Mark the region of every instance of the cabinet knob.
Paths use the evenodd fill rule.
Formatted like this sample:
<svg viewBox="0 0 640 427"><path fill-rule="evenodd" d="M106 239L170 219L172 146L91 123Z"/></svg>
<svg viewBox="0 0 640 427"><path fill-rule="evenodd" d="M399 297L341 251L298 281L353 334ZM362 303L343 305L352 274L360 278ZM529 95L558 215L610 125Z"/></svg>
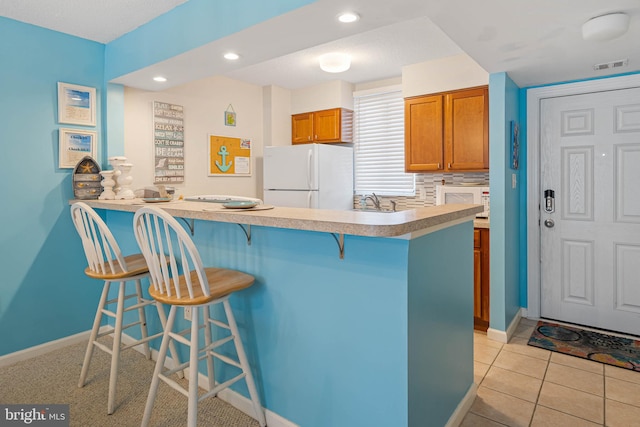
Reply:
<svg viewBox="0 0 640 427"><path fill-rule="evenodd" d="M441 165L439 162L437 165L437 169L441 169Z"/></svg>
<svg viewBox="0 0 640 427"><path fill-rule="evenodd" d="M451 169L451 163L448 163L448 168Z"/></svg>

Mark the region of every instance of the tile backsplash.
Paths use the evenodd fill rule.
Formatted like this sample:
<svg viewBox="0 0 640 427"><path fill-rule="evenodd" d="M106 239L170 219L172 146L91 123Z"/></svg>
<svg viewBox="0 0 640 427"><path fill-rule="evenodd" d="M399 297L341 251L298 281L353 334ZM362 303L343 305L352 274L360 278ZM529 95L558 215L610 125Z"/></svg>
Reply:
<svg viewBox="0 0 640 427"><path fill-rule="evenodd" d="M435 184L441 184L443 180L447 184L476 183L489 185L489 172L466 173L440 173L416 174L415 178L416 196L380 196L381 204L383 208L391 208L390 200L396 201L397 205L397 210L402 210L435 205ZM354 207L358 207L360 195L354 195Z"/></svg>

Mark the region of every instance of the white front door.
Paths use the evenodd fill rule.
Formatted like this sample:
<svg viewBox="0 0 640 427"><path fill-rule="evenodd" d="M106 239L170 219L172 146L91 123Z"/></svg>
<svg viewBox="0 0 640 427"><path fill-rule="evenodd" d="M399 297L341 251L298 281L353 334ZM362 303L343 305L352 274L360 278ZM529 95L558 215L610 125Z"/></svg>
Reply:
<svg viewBox="0 0 640 427"><path fill-rule="evenodd" d="M541 317L599 328L640 335L640 88L635 88L545 99L541 101L540 120L540 209L541 298L540 305ZM545 190L554 191L554 212L546 212Z"/></svg>

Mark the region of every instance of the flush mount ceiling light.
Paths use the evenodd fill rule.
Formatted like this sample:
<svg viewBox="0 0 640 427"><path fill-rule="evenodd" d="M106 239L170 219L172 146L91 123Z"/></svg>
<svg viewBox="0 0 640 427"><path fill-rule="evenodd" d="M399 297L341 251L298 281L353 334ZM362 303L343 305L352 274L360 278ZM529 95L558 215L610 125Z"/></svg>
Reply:
<svg viewBox="0 0 640 427"><path fill-rule="evenodd" d="M351 59L350 55L343 53L334 52L332 53L328 53L320 56L319 61L320 67L323 71L331 73L338 73L346 71L350 68L351 63Z"/></svg>
<svg viewBox="0 0 640 427"><path fill-rule="evenodd" d="M360 17L357 13L353 12L347 12L343 13L338 16L338 20L343 23L350 23L358 21Z"/></svg>
<svg viewBox="0 0 640 427"><path fill-rule="evenodd" d="M228 60L235 60L239 59L239 55L237 53L231 52L229 52L224 54L224 58Z"/></svg>
<svg viewBox="0 0 640 427"><path fill-rule="evenodd" d="M164 77L160 76L155 76L157 77L153 77L153 80L157 82L165 82L168 80Z"/></svg>
<svg viewBox="0 0 640 427"><path fill-rule="evenodd" d="M613 13L593 18L583 24L582 29L583 39L590 41L605 41L614 39L626 33L629 23L629 16L624 13Z"/></svg>

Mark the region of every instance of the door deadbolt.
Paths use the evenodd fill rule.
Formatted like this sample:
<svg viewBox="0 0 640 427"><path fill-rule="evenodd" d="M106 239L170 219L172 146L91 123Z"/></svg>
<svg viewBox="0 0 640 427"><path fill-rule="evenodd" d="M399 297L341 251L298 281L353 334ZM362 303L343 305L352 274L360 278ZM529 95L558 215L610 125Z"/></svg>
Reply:
<svg viewBox="0 0 640 427"><path fill-rule="evenodd" d="M551 219L547 219L544 221L544 225L548 228L553 228L555 224L555 222Z"/></svg>
<svg viewBox="0 0 640 427"><path fill-rule="evenodd" d="M544 211L547 213L553 213L555 210L555 192L549 189L544 191Z"/></svg>

